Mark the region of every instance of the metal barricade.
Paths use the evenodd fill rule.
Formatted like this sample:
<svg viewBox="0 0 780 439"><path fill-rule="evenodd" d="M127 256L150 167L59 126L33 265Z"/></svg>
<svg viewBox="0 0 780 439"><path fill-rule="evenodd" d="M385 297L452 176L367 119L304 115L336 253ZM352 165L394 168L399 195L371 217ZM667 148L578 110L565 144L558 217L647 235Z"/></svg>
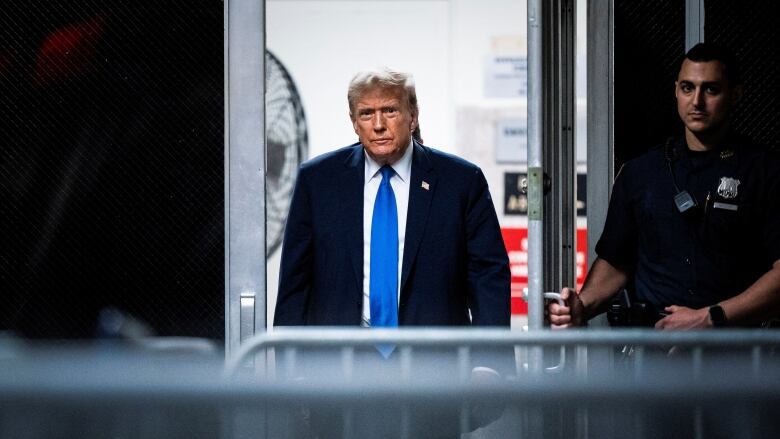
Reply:
<svg viewBox="0 0 780 439"><path fill-rule="evenodd" d="M780 423L773 411L780 399L780 369L775 351L780 344L780 333L767 330L723 330L700 332L664 332L649 330L590 330L523 332L488 329L410 329L388 330L309 328L272 331L249 340L225 364L218 353L196 350L162 353L110 344L40 350L23 343L0 344L0 438L114 437L123 438L327 438L393 437L530 438L780 437ZM568 350L566 367L554 375L527 363L532 349L543 350L553 365L562 346ZM508 354L514 365L499 379L473 366L500 364ZM386 360L374 349L377 344L394 344L395 352Z"/></svg>
<svg viewBox="0 0 780 439"><path fill-rule="evenodd" d="M664 332L644 329L547 331L530 333L493 329L388 329L287 328L250 338L225 367L228 377L248 371L260 372L263 380L284 384L296 394L302 407L326 405L342 410L328 412L337 425L335 437L363 437L356 432L356 410L361 404L373 407L361 422L368 424L389 406L401 407L398 433L387 437L436 437L437 431L426 430L426 420L409 416L410 407L441 407L441 411L458 409L455 423L463 437L699 437L712 437L715 432L728 432L733 437L765 437L766 431L780 430L766 410L780 398L780 370L773 350L780 344L780 333L763 330L742 330L687 332ZM514 351L515 368L504 379L475 382L471 370L485 350L499 354ZM361 362L359 352L370 356L373 345L396 344L398 375L389 376L383 367L381 377L356 377L355 370L375 367L377 361ZM572 359L566 367L551 368L527 363L533 350L544 350L555 365L559 348L568 350ZM483 406L502 409L499 420L474 431L473 410ZM443 354L431 363L415 364L415 358L433 349ZM319 358L307 354L311 350L332 352ZM317 374L300 363L315 361ZM285 420L286 425L297 423L294 416ZM284 429L275 429L276 435L285 433Z"/></svg>

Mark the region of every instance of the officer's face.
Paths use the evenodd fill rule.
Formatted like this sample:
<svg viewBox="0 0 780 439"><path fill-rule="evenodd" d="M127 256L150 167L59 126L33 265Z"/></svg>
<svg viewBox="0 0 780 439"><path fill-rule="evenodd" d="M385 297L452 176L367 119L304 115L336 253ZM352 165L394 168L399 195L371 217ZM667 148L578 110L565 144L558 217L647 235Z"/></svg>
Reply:
<svg viewBox="0 0 780 439"><path fill-rule="evenodd" d="M719 61L696 62L685 59L681 67L675 89L678 113L689 133L699 136L716 132L726 126L731 108L738 99L739 91L728 82L725 75L723 64Z"/></svg>
<svg viewBox="0 0 780 439"><path fill-rule="evenodd" d="M404 91L400 89L375 88L366 91L358 98L351 116L354 129L364 147L370 156L381 165L386 164L392 164L402 157L411 140L411 134L417 124L417 115L410 110Z"/></svg>

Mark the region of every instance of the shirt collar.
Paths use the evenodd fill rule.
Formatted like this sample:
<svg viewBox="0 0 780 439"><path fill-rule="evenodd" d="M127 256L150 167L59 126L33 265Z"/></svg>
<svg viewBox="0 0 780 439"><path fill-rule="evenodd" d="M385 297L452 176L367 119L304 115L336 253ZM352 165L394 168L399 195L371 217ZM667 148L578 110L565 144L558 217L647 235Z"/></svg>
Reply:
<svg viewBox="0 0 780 439"><path fill-rule="evenodd" d="M396 162L390 165L398 177L405 182L409 182L411 171L412 155L414 147L414 143L412 139L410 139L409 145L401 158ZM381 166L375 161L364 150L365 162L365 172L366 182L375 176L379 170Z"/></svg>

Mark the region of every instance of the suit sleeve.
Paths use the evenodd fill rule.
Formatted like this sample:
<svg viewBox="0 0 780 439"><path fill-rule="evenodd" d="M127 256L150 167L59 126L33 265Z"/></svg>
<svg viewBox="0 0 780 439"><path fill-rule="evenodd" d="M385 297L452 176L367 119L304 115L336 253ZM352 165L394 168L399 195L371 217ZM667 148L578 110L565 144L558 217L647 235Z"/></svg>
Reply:
<svg viewBox="0 0 780 439"><path fill-rule="evenodd" d="M310 200L303 168L298 174L285 229L282 250L277 300L274 317L274 326L301 326L306 324L306 312L312 280L312 224Z"/></svg>
<svg viewBox="0 0 780 439"><path fill-rule="evenodd" d="M509 326L510 318L510 275L508 258L494 206L491 198L486 180L481 170L477 169L474 174L470 190L466 219L469 296L469 305L472 316L472 324L479 326Z"/></svg>

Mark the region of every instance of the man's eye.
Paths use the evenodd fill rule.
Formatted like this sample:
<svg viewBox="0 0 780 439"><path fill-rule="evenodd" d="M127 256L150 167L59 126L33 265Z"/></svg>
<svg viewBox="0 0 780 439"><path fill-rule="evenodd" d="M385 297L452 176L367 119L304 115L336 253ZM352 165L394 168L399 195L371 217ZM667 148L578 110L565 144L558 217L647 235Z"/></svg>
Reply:
<svg viewBox="0 0 780 439"><path fill-rule="evenodd" d="M689 84L682 84L680 87L681 90L686 93L690 93L693 89L693 87Z"/></svg>
<svg viewBox="0 0 780 439"><path fill-rule="evenodd" d="M720 93L721 91L719 87L713 86L709 86L705 88L705 91L709 94L716 95Z"/></svg>

